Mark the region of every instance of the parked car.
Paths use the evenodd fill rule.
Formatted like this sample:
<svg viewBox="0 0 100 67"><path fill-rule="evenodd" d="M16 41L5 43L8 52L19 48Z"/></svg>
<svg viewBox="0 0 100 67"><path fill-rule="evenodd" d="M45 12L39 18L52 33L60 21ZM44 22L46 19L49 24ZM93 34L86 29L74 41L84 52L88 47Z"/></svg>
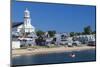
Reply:
<svg viewBox="0 0 100 67"><path fill-rule="evenodd" d="M72 47L73 45L72 46L73 41L67 41L67 45L68 47Z"/></svg>
<svg viewBox="0 0 100 67"><path fill-rule="evenodd" d="M59 43L62 45L67 45L68 47L72 47L72 41L63 40Z"/></svg>
<svg viewBox="0 0 100 67"><path fill-rule="evenodd" d="M81 46L81 42L79 41L73 41L72 45L75 46Z"/></svg>
<svg viewBox="0 0 100 67"><path fill-rule="evenodd" d="M95 41L89 41L88 44L88 46L96 46L96 45Z"/></svg>
<svg viewBox="0 0 100 67"><path fill-rule="evenodd" d="M67 46L69 47L73 47L72 43L68 43Z"/></svg>
<svg viewBox="0 0 100 67"><path fill-rule="evenodd" d="M67 42L67 40L61 40L60 43L61 45L65 45Z"/></svg>

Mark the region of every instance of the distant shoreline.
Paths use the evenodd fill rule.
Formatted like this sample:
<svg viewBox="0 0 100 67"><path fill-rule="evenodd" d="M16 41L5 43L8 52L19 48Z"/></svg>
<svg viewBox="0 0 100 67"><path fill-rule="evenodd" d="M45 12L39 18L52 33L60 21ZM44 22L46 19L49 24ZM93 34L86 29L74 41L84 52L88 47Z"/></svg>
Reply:
<svg viewBox="0 0 100 67"><path fill-rule="evenodd" d="M38 49L40 48L36 49L33 48L29 49L16 49L12 50L12 57L15 57L25 55L37 55L42 54L55 53L68 52L77 51L86 50L95 49L95 47L93 46L82 46L80 47L62 47L48 48L42 48Z"/></svg>

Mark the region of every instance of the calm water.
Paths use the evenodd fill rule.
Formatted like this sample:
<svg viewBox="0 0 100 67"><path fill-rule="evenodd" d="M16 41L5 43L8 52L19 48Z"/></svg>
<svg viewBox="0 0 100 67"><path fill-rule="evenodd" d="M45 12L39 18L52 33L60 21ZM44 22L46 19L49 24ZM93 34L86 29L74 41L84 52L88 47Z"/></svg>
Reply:
<svg viewBox="0 0 100 67"><path fill-rule="evenodd" d="M12 58L12 64L15 65L26 65L33 64L34 65L39 64L43 64L56 63L63 63L67 62L65 63L70 62L76 62L89 61L95 61L96 59L96 55L95 50L86 50L84 51L75 51L71 52L57 53L48 54L38 55L22 56L20 56ZM73 52L76 56L73 58L69 55L72 54Z"/></svg>

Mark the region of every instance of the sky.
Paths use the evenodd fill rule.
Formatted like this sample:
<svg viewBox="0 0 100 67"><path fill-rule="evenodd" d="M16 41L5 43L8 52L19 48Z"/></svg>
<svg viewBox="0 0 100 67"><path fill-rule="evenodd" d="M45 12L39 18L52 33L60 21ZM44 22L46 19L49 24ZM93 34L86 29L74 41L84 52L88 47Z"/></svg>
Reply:
<svg viewBox="0 0 100 67"><path fill-rule="evenodd" d="M64 4L53 4L47 3L31 2L20 2L16 1L18 2L13 1L11 7L11 16L12 22L23 22L24 20L24 12L26 8L30 11L31 17L31 24L37 29L39 29L45 31L52 30L56 30L58 32L83 32L84 27L88 26L89 25L91 26L92 30L95 30L95 26L96 20L95 16L96 12L96 7L94 6L86 6L86 5L84 6L80 5Z"/></svg>

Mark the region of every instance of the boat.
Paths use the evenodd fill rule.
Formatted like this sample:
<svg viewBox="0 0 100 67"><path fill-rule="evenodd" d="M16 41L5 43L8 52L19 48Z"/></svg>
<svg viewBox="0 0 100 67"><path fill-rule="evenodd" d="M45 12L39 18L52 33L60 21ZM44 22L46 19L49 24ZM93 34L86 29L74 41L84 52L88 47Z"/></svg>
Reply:
<svg viewBox="0 0 100 67"><path fill-rule="evenodd" d="M70 57L74 58L76 55L74 54L70 54Z"/></svg>

